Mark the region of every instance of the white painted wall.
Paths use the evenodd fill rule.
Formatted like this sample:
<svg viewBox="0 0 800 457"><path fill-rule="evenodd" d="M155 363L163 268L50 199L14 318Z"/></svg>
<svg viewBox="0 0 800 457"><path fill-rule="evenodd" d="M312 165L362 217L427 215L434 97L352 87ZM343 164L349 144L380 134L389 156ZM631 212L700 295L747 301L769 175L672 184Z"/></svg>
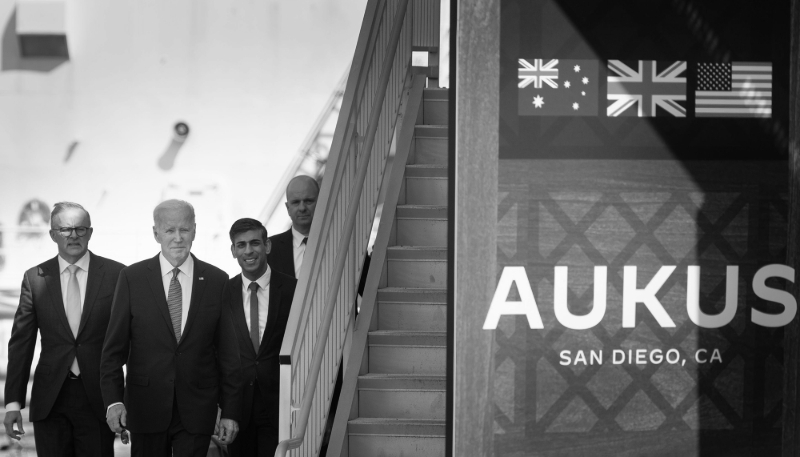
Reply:
<svg viewBox="0 0 800 457"><path fill-rule="evenodd" d="M303 140L351 59L367 0L65 0L70 59L54 67L52 62L20 59L12 27L14 0L0 0L0 26L4 29L0 60L0 222L4 228L5 266L0 269L0 288L18 288L23 270L56 254L55 246L46 236L37 242L22 242L9 228L16 225L22 205L36 197L50 205L63 199L79 202L89 209L95 229L91 250L129 264L159 252L151 234L151 209L162 199L176 195L195 203L199 233L192 252L234 274L239 269L229 254L228 227L238 217L257 217L276 181ZM192 130L171 171L162 171L156 163L172 139L172 125L180 119L188 123ZM70 160L65 162L69 144L78 141Z"/></svg>

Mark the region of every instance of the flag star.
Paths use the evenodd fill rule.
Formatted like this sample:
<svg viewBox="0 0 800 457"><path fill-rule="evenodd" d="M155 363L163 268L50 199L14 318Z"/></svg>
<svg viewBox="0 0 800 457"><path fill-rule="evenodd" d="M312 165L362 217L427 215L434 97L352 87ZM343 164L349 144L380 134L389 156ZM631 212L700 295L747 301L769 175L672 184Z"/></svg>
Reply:
<svg viewBox="0 0 800 457"><path fill-rule="evenodd" d="M574 104L573 102L572 108L573 106L573 110L577 110L579 109L579 105L576 101Z"/></svg>
<svg viewBox="0 0 800 457"><path fill-rule="evenodd" d="M584 84L588 84L589 80L588 77L583 77L582 79L582 83Z"/></svg>
<svg viewBox="0 0 800 457"><path fill-rule="evenodd" d="M544 103L543 99L544 98L539 95L535 96L532 103L535 105L535 108L541 108Z"/></svg>
<svg viewBox="0 0 800 457"><path fill-rule="evenodd" d="M575 65L574 67L574 71L577 72L581 71L580 70L580 65Z"/></svg>
<svg viewBox="0 0 800 457"><path fill-rule="evenodd" d="M570 81L565 81L564 83L564 87L566 88L570 88L571 86L571 85Z"/></svg>
<svg viewBox="0 0 800 457"><path fill-rule="evenodd" d="M581 94L583 96L585 96L586 93L584 92L586 91L582 91Z"/></svg>

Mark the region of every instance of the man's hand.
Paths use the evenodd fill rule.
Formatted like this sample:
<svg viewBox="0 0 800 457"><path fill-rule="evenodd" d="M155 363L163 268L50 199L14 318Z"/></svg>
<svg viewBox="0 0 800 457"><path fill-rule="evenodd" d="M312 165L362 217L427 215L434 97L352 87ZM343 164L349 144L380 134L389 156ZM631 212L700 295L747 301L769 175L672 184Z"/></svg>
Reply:
<svg viewBox="0 0 800 457"><path fill-rule="evenodd" d="M24 433L22 422L22 416L20 411L7 411L5 417L4 422L6 433L9 437L16 440L20 440ZM18 430L14 430L13 426L16 422Z"/></svg>
<svg viewBox="0 0 800 457"><path fill-rule="evenodd" d="M239 429L236 421L229 419L222 418L219 422L218 427L218 441L222 444L228 445L232 443L237 435Z"/></svg>
<svg viewBox="0 0 800 457"><path fill-rule="evenodd" d="M108 411L106 420L109 427L114 433L122 433L127 425L127 412L125 406L122 404L118 404L110 407Z"/></svg>

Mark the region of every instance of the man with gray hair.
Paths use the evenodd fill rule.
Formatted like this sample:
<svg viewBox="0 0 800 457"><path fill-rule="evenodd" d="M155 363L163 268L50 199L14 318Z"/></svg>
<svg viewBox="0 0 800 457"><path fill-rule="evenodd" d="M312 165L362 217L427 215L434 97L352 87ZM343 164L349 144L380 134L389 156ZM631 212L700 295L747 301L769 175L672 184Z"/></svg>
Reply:
<svg viewBox="0 0 800 457"><path fill-rule="evenodd" d="M160 254L121 270L101 360L101 389L107 412L107 423L112 431L131 430L132 456L205 456L215 427L218 406L222 409L217 432L220 443L230 444L237 434L241 408L241 368L230 310L223 307L223 290L228 278L225 272L196 258L190 252L196 229L194 210L189 203L178 200L168 200L155 207L153 233L161 248ZM127 376L124 383L122 368L127 363Z"/></svg>
<svg viewBox="0 0 800 457"><path fill-rule="evenodd" d="M113 456L114 433L105 425L105 410L100 392L100 357L112 305L112 297L123 265L90 252L88 246L93 230L89 213L79 204L68 202L56 203L51 214L49 235L59 248L57 256L25 272L22 283L20 301L14 320L8 351L8 364L5 391L6 413L4 423L7 435L18 441L24 433L20 409L25 406L28 380L38 333L41 333L41 353L35 372L28 414L36 429L34 437L37 454L42 457L71 455L90 456Z"/></svg>

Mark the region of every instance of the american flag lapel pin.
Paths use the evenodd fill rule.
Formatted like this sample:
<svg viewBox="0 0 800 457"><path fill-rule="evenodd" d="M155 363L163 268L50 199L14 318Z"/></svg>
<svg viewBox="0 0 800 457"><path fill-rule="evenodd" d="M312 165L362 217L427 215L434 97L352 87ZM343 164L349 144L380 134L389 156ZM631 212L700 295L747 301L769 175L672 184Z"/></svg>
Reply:
<svg viewBox="0 0 800 457"><path fill-rule="evenodd" d="M204 280L204 277L199 277L200 282L201 281Z"/></svg>

